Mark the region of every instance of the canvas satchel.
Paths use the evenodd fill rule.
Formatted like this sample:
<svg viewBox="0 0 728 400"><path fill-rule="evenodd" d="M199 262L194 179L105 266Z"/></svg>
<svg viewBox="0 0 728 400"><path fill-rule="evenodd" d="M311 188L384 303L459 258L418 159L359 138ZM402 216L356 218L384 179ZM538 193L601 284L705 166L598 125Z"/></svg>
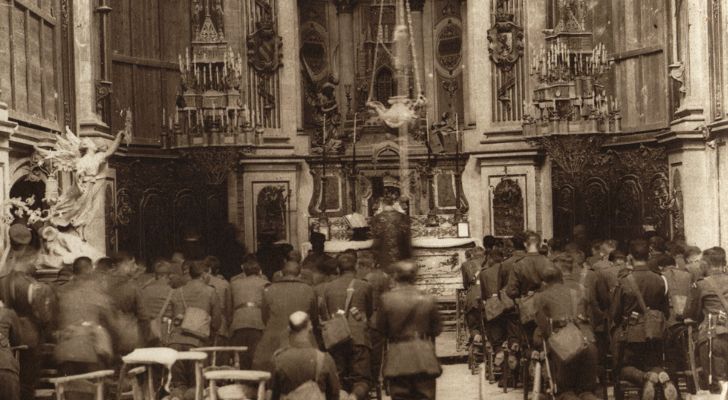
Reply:
<svg viewBox="0 0 728 400"><path fill-rule="evenodd" d="M296 388L296 389L281 397L282 400L326 400L326 396L321 390L318 384L319 379L324 360L324 354L320 351L316 350L315 371L314 379L305 382Z"/></svg>
<svg viewBox="0 0 728 400"><path fill-rule="evenodd" d="M321 333L325 349L329 350L341 344L351 340L351 331L348 322L348 317L350 305L354 294L354 280L353 278L347 289L347 295L343 314L337 313L331 316L329 320L323 321L321 323ZM324 300L324 308L327 308L326 303ZM326 314L330 315L327 309Z"/></svg>
<svg viewBox="0 0 728 400"><path fill-rule="evenodd" d="M185 333L198 339L205 340L209 339L211 328L211 316L207 311L200 308L187 306L182 288L179 289L182 297L184 308L185 308L182 321L179 328Z"/></svg>
<svg viewBox="0 0 728 400"><path fill-rule="evenodd" d="M572 319L561 328L551 334L548 340L549 347L560 360L565 363L569 362L584 351L588 349L589 342L582 331ZM578 318L578 298L575 290L570 290L570 294L572 309L572 315ZM551 323L553 332L553 320Z"/></svg>
<svg viewBox="0 0 728 400"><path fill-rule="evenodd" d="M513 301L507 296L503 290L499 290L488 298L484 300L484 313L486 321L492 321L504 313L508 309L514 307ZM501 285L500 274L503 265L499 263L496 281L496 287L500 289Z"/></svg>
<svg viewBox="0 0 728 400"><path fill-rule="evenodd" d="M642 314L635 319L628 321L626 332L628 342L641 342L647 340L662 339L665 331L665 316L661 311L649 309L646 304L633 275L629 274L627 277L627 281L634 292L637 298Z"/></svg>
<svg viewBox="0 0 728 400"><path fill-rule="evenodd" d="M149 334L148 341L155 342L166 343L168 335L163 322L163 317L166 310L171 300L171 298L174 290L170 290L161 309L154 319L151 320L149 326Z"/></svg>
<svg viewBox="0 0 728 400"><path fill-rule="evenodd" d="M535 304L535 293L530 293L517 300L518 307L519 311L520 321L523 325L534 321L536 313Z"/></svg>

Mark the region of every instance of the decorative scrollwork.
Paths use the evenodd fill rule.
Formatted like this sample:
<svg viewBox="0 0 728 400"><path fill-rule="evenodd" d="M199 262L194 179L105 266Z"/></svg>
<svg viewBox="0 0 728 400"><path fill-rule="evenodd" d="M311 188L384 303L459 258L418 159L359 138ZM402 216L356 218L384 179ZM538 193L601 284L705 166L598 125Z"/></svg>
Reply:
<svg viewBox="0 0 728 400"><path fill-rule="evenodd" d="M598 157L600 153L600 149L605 140L604 135L551 135L530 139L529 141L543 147L549 157L565 172L573 178L581 176L588 162Z"/></svg>
<svg viewBox="0 0 728 400"><path fill-rule="evenodd" d="M187 158L194 164L206 175L208 183L212 185L219 185L225 182L229 173L234 170L240 156L238 149L227 147L201 147L182 150L182 155Z"/></svg>

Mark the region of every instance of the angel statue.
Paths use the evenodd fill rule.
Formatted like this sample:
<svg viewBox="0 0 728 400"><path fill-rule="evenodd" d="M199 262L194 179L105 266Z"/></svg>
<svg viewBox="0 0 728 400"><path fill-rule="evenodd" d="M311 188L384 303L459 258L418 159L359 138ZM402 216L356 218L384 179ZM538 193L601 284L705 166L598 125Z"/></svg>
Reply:
<svg viewBox="0 0 728 400"><path fill-rule="evenodd" d="M105 174L108 159L115 153L124 139L129 143L131 131L131 111L126 111L125 125L124 129L118 132L115 139L109 148L105 146L99 147L89 138L78 138L67 126L65 134L59 135L55 148L48 150L36 147L36 150L42 158L41 162L49 162L55 165L57 170L71 172L74 176L73 185L66 188L56 203L51 204L49 212L51 225L58 227L66 227L71 226L77 230L84 241L86 240L85 229L95 216L100 202L98 197L104 192L105 182Z"/></svg>

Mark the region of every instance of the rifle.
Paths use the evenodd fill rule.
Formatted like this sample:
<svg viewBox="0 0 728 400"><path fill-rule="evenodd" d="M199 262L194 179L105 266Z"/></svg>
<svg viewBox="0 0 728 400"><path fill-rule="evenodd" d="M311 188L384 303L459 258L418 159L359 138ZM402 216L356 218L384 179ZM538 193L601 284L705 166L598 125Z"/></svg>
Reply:
<svg viewBox="0 0 728 400"><path fill-rule="evenodd" d="M690 320L686 320L688 340L688 355L691 372L692 380L695 387L696 392L700 390L697 365L695 355L695 344L693 340L693 328L694 324Z"/></svg>
<svg viewBox="0 0 728 400"><path fill-rule="evenodd" d="M545 353L546 353L545 358L545 363L547 375L549 383L549 388L551 392L552 397L556 397L557 390L557 386L553 378L549 361L548 356L547 344L545 339L542 339Z"/></svg>

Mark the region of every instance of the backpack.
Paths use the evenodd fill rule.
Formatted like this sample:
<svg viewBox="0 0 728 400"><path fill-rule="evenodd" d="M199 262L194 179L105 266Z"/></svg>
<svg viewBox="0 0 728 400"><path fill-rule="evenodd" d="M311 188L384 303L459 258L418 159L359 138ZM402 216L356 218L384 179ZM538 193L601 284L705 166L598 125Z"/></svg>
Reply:
<svg viewBox="0 0 728 400"><path fill-rule="evenodd" d="M320 372L323 366L324 358L324 354L320 351L316 350L315 371L314 379L305 382L296 388L296 389L281 397L282 400L326 400L326 396L321 390L318 383Z"/></svg>

